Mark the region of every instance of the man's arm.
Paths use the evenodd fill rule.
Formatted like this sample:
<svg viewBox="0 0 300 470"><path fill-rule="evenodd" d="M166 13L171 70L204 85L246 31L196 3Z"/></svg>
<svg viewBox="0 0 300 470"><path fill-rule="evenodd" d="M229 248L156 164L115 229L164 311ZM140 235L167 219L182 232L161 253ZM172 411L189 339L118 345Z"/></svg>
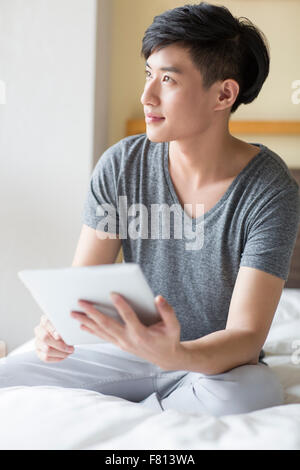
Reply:
<svg viewBox="0 0 300 470"><path fill-rule="evenodd" d="M257 269L242 266L239 270L231 300L227 322L225 330L216 331L197 340L182 342L183 352L181 357L178 361L178 368L203 373L208 375L221 373L243 364L254 364L258 362L259 354L268 334L284 286L285 280Z"/></svg>
<svg viewBox="0 0 300 470"><path fill-rule="evenodd" d="M97 237L97 231L84 224L82 228L77 246L72 264L73 267L108 264L112 264L115 262L121 247L121 241L117 234L114 238L101 239Z"/></svg>

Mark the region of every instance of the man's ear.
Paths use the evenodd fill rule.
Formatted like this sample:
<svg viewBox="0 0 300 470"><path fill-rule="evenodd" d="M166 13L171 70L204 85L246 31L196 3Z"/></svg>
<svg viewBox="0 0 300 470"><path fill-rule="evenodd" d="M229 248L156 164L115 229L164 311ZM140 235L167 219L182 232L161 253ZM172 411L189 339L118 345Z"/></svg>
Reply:
<svg viewBox="0 0 300 470"><path fill-rule="evenodd" d="M220 88L217 97L217 103L215 109L216 110L220 110L228 108L232 106L236 100L239 93L239 89L240 89L239 85L236 80L231 79L227 79L220 84Z"/></svg>

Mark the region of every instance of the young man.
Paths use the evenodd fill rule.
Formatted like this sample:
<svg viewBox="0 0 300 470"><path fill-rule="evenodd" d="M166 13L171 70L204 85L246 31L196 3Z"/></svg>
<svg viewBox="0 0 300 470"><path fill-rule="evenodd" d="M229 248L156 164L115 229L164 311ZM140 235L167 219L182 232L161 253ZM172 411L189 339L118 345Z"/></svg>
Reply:
<svg viewBox="0 0 300 470"><path fill-rule="evenodd" d="M256 98L269 72L269 54L264 35L248 20L234 18L227 9L202 2L198 5L188 5L170 10L157 17L145 33L142 52L146 60L146 84L141 98L147 125L147 133L128 137L115 144L102 155L93 173L84 211L83 227L72 266L96 265L114 262L122 244L125 262L139 263L155 295L162 321L151 327L144 327L129 304L121 297L114 297L115 305L124 321L124 325L104 316L87 303L79 303L81 312L71 312L84 329L108 342L88 349L67 347L44 316L35 331L38 360L32 353L9 358L4 368L13 379L1 379L1 386L17 385L59 384L68 387L82 387L117 396L160 410L172 408L181 411L219 415L246 412L283 403L283 391L273 371L260 360L260 353L267 335L287 277L299 223L299 189L283 160L265 145L245 142L232 136L227 128L230 115L243 103L250 103ZM161 236L159 221L153 221L152 207L172 208L173 220L169 219L170 237ZM120 197L126 197L126 207L139 204L139 227L125 219ZM99 208L115 208L116 220L108 214L107 231L103 229L103 212ZM178 224L182 222L189 232L177 237ZM191 233L201 238L191 243Z"/></svg>

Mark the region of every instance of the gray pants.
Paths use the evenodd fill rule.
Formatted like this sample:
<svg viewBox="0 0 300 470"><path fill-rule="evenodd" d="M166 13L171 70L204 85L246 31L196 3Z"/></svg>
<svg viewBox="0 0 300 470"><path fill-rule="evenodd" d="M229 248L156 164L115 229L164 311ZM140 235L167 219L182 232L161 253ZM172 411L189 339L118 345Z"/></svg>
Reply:
<svg viewBox="0 0 300 470"><path fill-rule="evenodd" d="M111 343L105 343L86 347L76 347L74 353L66 359L57 363L44 363L39 359L34 351L14 355L0 360L0 387L48 385L92 390L106 395L111 395L135 402L154 410L161 411L171 409L194 414L207 414L218 416L242 413L283 404L283 389L275 374L267 365L260 363L256 365L243 365L221 374L213 375L205 375L201 373L182 370L172 371L166 371L136 356L121 350Z"/></svg>

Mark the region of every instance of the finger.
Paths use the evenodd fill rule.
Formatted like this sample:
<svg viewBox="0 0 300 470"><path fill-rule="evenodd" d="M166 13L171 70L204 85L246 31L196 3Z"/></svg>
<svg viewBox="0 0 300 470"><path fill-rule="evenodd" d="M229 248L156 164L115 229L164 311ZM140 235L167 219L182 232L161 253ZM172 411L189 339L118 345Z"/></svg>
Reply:
<svg viewBox="0 0 300 470"><path fill-rule="evenodd" d="M60 335L58 335L58 340L55 335L55 338L53 335L49 330L46 330L46 335L44 332L44 337L46 337L46 341L51 345L56 348L60 350L64 350L68 351L74 349L73 345L70 345L68 344L62 339Z"/></svg>
<svg viewBox="0 0 300 470"><path fill-rule="evenodd" d="M48 359L51 358L65 358L69 356L71 354L69 353L63 352L55 349L51 347L44 344L40 344L39 347L36 348L39 353L44 354L44 357Z"/></svg>
<svg viewBox="0 0 300 470"><path fill-rule="evenodd" d="M163 296L160 295L155 298L155 302L158 308L159 312L165 323L167 327L173 328L177 328L179 324L178 320L176 316L173 308L167 301Z"/></svg>
<svg viewBox="0 0 300 470"><path fill-rule="evenodd" d="M116 343L117 337L112 335L111 328L107 325L104 327L101 320L101 325L90 318L85 314L80 313L82 312L71 311L71 316L77 320L81 322L80 328L90 333L98 336L108 341ZM105 317L104 322L105 323L107 319Z"/></svg>
<svg viewBox="0 0 300 470"><path fill-rule="evenodd" d="M141 323L132 307L129 304L122 296L116 293L112 292L110 295L112 300L120 315L124 321L126 325L133 328L137 331L138 331L144 328L143 324Z"/></svg>
<svg viewBox="0 0 300 470"><path fill-rule="evenodd" d="M47 330L42 326L38 326L35 330L37 344L44 344L49 345L49 346L62 352L67 352L71 353L74 351L74 347L72 345L68 345L62 340L55 340Z"/></svg>
<svg viewBox="0 0 300 470"><path fill-rule="evenodd" d="M36 350L37 349L38 349L45 352L51 351L55 351L60 355L61 355L65 356L73 353L74 351L74 347L66 346L65 347L58 345L55 343L51 343L51 341L47 342L37 337L35 341Z"/></svg>
<svg viewBox="0 0 300 470"><path fill-rule="evenodd" d="M100 328L106 331L112 335L122 335L124 330L124 326L118 321L111 318L107 315L104 314L93 306L96 305L83 300L79 300L78 303L83 310L84 310L85 314L83 314L87 319L91 319ZM83 322L86 326L90 327L93 325ZM74 312L79 314L80 312L73 311ZM82 316L83 320L86 319Z"/></svg>
<svg viewBox="0 0 300 470"><path fill-rule="evenodd" d="M81 324L86 326L87 327L92 330L96 330L98 327L98 323L95 322L93 318L90 317L93 315L89 316L87 314L80 312L75 311L71 311L71 315L74 319L78 320Z"/></svg>
<svg viewBox="0 0 300 470"><path fill-rule="evenodd" d="M61 336L59 334L50 321L46 315L43 315L41 318L41 323L54 338L54 339L58 340L62 340Z"/></svg>
<svg viewBox="0 0 300 470"><path fill-rule="evenodd" d="M57 350L58 349L53 348L39 339L40 338L36 338L35 343L36 353L37 351L38 356L44 360L46 360L50 358L61 358L63 359L69 356L70 352L66 352Z"/></svg>
<svg viewBox="0 0 300 470"><path fill-rule="evenodd" d="M117 338L110 335L105 331L104 330L100 330L100 328L98 328L97 331L97 336L104 340L108 342L110 342L116 345L119 345L118 340ZM91 334L94 334L95 336L95 331L90 329L84 325L80 325L80 328L85 331Z"/></svg>
<svg viewBox="0 0 300 470"><path fill-rule="evenodd" d="M36 350L37 356L44 362L50 363L57 362L61 361L67 358L69 356L59 357L51 357L45 352L40 350Z"/></svg>

